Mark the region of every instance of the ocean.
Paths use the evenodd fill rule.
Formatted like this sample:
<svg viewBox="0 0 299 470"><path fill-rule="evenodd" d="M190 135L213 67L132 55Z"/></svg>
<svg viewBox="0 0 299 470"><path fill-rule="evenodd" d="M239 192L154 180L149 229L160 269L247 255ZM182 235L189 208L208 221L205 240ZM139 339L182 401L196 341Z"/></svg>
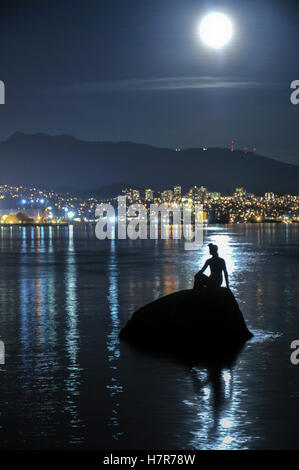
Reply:
<svg viewBox="0 0 299 470"><path fill-rule="evenodd" d="M242 224L222 226L207 226L204 231L204 245L197 251L184 251L184 240L97 240L92 226L48 227L0 227L0 339L5 343L5 365L0 365L0 448L5 449L281 449L299 448L299 437L295 432L299 410L299 366L290 364L291 342L299 338L299 313L297 303L299 292L299 226L294 224ZM232 290L237 299L248 326L255 336L245 346L230 369L211 368L198 364L191 365L173 358L139 351L118 339L119 331L137 308L161 296L192 287L194 275L209 256L207 246L209 242L218 244L220 256L226 260Z"/></svg>

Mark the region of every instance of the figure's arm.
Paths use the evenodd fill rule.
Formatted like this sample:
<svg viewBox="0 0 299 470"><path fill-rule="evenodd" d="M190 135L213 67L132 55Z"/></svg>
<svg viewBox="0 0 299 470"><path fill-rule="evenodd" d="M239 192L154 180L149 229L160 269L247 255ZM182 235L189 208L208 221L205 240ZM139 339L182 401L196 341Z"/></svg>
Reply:
<svg viewBox="0 0 299 470"><path fill-rule="evenodd" d="M225 280L227 288L229 288L229 281L228 274L225 261L224 262L223 268Z"/></svg>
<svg viewBox="0 0 299 470"><path fill-rule="evenodd" d="M209 261L207 260L202 268L198 273L198 274L202 274L207 268L209 265Z"/></svg>

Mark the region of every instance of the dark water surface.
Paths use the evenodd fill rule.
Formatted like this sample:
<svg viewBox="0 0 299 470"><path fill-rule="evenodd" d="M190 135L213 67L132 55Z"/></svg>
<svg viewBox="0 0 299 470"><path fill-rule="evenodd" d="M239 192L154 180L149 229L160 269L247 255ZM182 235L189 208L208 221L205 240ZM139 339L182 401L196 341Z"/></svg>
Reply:
<svg viewBox="0 0 299 470"><path fill-rule="evenodd" d="M134 448L181 449L264 449L299 447L298 421L299 407L299 368L290 364L290 342L299 338L299 267L299 226L266 224L211 227L205 231L205 243L212 241L219 245L220 255L226 258L233 292L255 337L243 348L233 369L209 370L199 365L191 366L165 357L151 356L137 351L118 341L118 333L133 311L147 302L174 291L191 287L193 275L207 257L206 245L200 251L184 251L182 241L116 241L98 241L92 227L74 228L0 228L0 337L6 345L6 365L0 366L0 448L57 448L130 449Z"/></svg>

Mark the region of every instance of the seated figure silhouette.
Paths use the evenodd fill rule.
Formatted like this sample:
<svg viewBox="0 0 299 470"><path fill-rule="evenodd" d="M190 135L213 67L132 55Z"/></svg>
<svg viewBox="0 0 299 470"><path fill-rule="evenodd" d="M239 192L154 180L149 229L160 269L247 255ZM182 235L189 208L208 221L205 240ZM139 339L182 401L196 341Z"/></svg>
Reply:
<svg viewBox="0 0 299 470"><path fill-rule="evenodd" d="M213 289L220 287L222 283L223 279L222 273L224 273L227 288L229 288L229 283L225 260L219 257L218 252L218 246L214 244L210 243L209 245L209 250L212 257L207 260L201 270L195 275L194 282L194 290L199 291L203 286ZM211 273L209 277L202 273L208 268L206 267L210 267Z"/></svg>

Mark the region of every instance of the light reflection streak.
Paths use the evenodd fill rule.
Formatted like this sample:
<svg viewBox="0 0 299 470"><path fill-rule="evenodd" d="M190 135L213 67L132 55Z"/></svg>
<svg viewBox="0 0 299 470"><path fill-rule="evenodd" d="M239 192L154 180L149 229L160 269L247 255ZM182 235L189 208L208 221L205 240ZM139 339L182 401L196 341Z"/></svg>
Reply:
<svg viewBox="0 0 299 470"><path fill-rule="evenodd" d="M21 253L26 253L27 249L27 231L26 227L24 227L22 228L21 239Z"/></svg>
<svg viewBox="0 0 299 470"><path fill-rule="evenodd" d="M111 371L110 382L106 387L109 391L110 396L113 402L109 425L112 431L112 435L113 439L118 440L122 437L123 433L120 429L119 413L120 401L119 394L123 391L123 387L119 379L118 367L117 362L120 356L119 342L119 338L118 338L120 325L119 316L118 281L119 274L115 240L114 236L110 243L110 255L108 269L109 279L108 296L109 310L111 322L111 329L107 336L108 367Z"/></svg>
<svg viewBox="0 0 299 470"><path fill-rule="evenodd" d="M10 249L12 252L13 248L13 228L11 225L9 229L10 239Z"/></svg>
<svg viewBox="0 0 299 470"><path fill-rule="evenodd" d="M5 234L4 228L5 227L1 226L1 252L3 251L4 247L4 232Z"/></svg>
<svg viewBox="0 0 299 470"><path fill-rule="evenodd" d="M197 410L197 430L192 433L193 437L190 446L197 449L212 449L216 450L235 449L246 449L251 438L247 436L243 425L246 420L247 411L242 408L240 391L235 390L232 370L215 368L207 369L198 369L194 366L191 370L196 394L192 402L183 401L186 406L196 406Z"/></svg>
<svg viewBox="0 0 299 470"><path fill-rule="evenodd" d="M48 251L49 253L53 253L53 229L50 225L48 233L49 238L49 242Z"/></svg>
<svg viewBox="0 0 299 470"><path fill-rule="evenodd" d="M233 370L228 368L215 368L203 369L193 368L192 373L196 394L192 403L197 405L197 429L193 434L194 436L190 445L197 449L241 449L247 447L249 438L244 431L243 426L246 416L246 410L242 410L241 398L240 393L234 385ZM207 245L211 242L218 246L219 256L225 259L231 283L233 284L234 277L238 273L240 260L234 244L233 234L229 233L222 228L213 228L213 230L204 230L204 243L201 249L197 253L199 267L201 267L206 259L210 257Z"/></svg>
<svg viewBox="0 0 299 470"><path fill-rule="evenodd" d="M46 250L45 249L45 240L44 227L42 227L44 226L40 227L40 250L43 254Z"/></svg>
<svg viewBox="0 0 299 470"><path fill-rule="evenodd" d="M82 441L82 437L75 431L80 429L80 434L84 427L77 408L77 398L79 394L80 376L80 367L78 359L79 343L78 319L77 278L77 274L76 255L74 247L73 227L71 224L68 228L68 245L66 263L66 274L65 278L66 288L66 309L67 319L66 338L66 349L69 362L67 369L67 376L65 380L65 385L67 392L67 403L64 410L70 414L70 424L73 432L70 437L70 443L77 443Z"/></svg>
<svg viewBox="0 0 299 470"><path fill-rule="evenodd" d="M30 291L30 281L27 276L28 271L26 267L23 267L20 272L20 297L22 300L20 304L21 318L21 333L20 337L22 348L22 354L21 356L24 361L28 362L28 358L26 361L26 354L27 350L30 350L31 344L30 338L32 338L32 334L29 334L30 326L29 316L28 314L30 311L29 303ZM26 237L26 232L23 231L24 237Z"/></svg>
<svg viewBox="0 0 299 470"><path fill-rule="evenodd" d="M54 416L56 403L51 400L57 385L53 380L57 368L56 344L57 340L56 327L56 300L55 263L48 266L43 265L43 251L47 251L44 242L44 231L39 228L34 232L30 229L23 227L21 231L21 257L19 286L20 296L20 329L22 389L26 399L29 391L38 393L39 399L36 405L41 427L47 430ZM65 293L66 327L62 334L66 339L67 358L64 379L64 388L66 392L65 402L58 404L69 417L68 422L70 429L68 437L68 443L81 443L83 426L79 415L76 402L80 383L80 368L78 364L77 293L73 240L71 235L69 242L66 263L65 282L66 286ZM35 256L32 255L32 242L36 243ZM33 278L31 274L33 259L35 272Z"/></svg>
<svg viewBox="0 0 299 470"><path fill-rule="evenodd" d="M52 264L48 267L47 280L47 290L46 288L47 298L48 322L48 340L54 351L54 347L56 344L56 337L57 339L56 330L56 296L57 294L56 289L55 272L55 268ZM52 253L53 248L50 248L50 244L47 252ZM49 232L49 238L50 236L50 230ZM52 230L52 227L49 228Z"/></svg>

